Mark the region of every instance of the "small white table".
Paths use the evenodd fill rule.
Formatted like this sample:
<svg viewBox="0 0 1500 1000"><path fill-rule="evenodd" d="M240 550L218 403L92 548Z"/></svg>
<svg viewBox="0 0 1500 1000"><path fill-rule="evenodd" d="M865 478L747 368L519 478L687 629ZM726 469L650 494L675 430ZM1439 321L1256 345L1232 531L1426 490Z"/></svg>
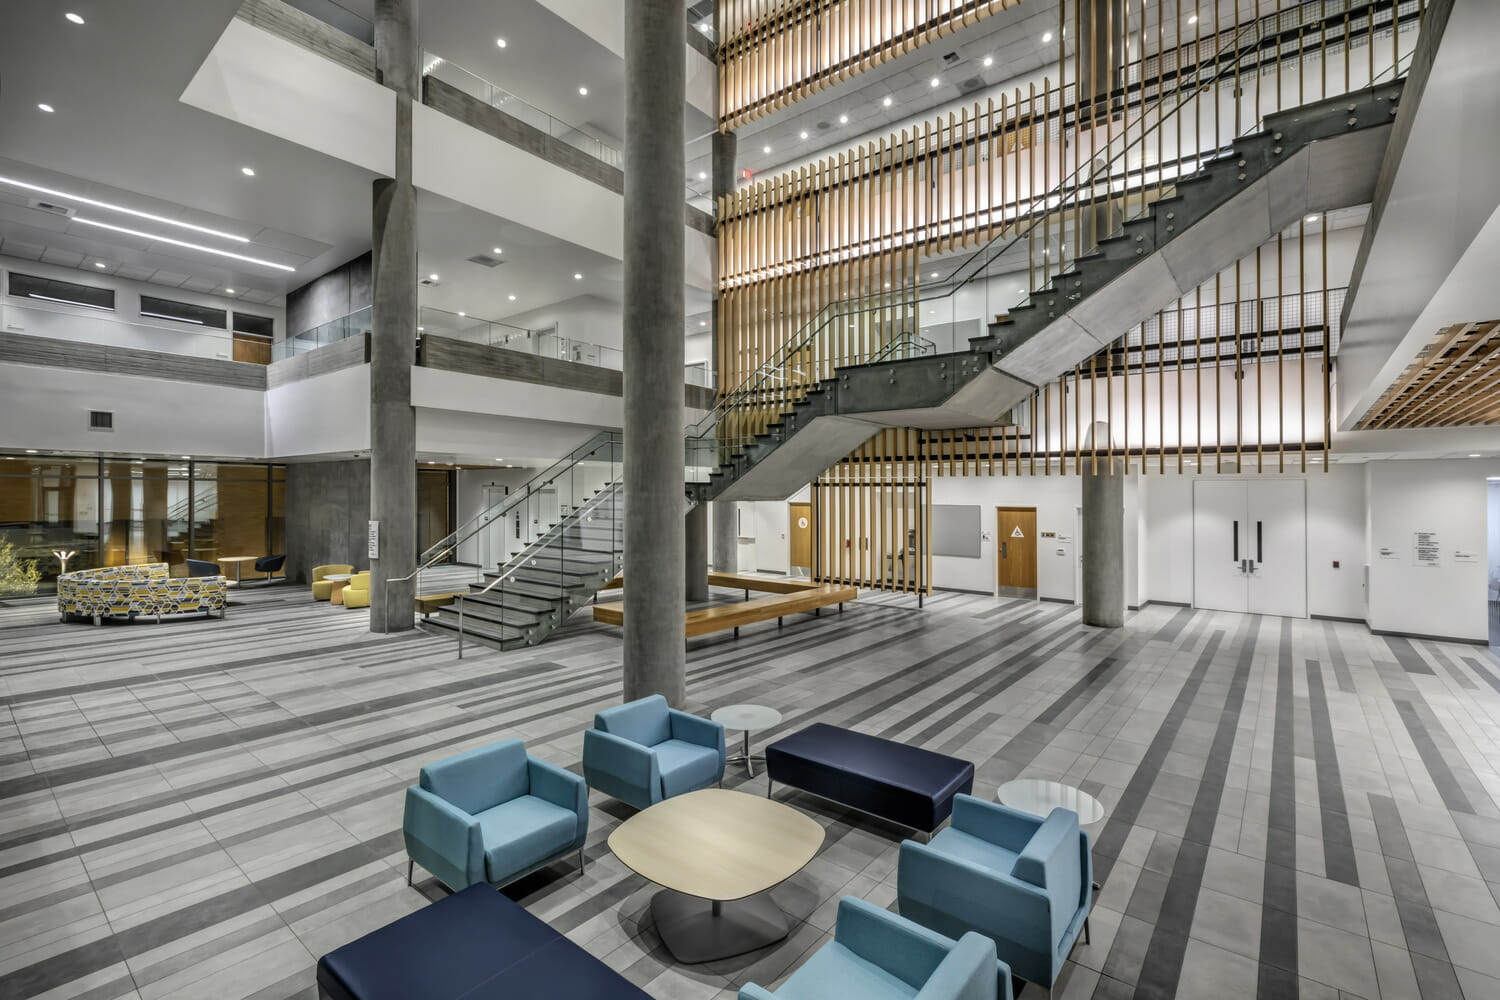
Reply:
<svg viewBox="0 0 1500 1000"><path fill-rule="evenodd" d="M342 591L353 578L353 574L326 574L323 579L333 584L330 595L330 605L343 605Z"/></svg>
<svg viewBox="0 0 1500 1000"><path fill-rule="evenodd" d="M997 791L997 799L1001 804L1017 810L1044 817L1054 808L1062 807L1078 814L1080 826L1087 826L1102 820L1105 808L1098 800L1076 787L1045 779L1017 779L1002 784Z"/></svg>
<svg viewBox="0 0 1500 1000"><path fill-rule="evenodd" d="M736 704L717 709L710 716L711 720L722 725L727 729L743 731L742 754L726 757L728 761L744 760L750 777L754 777L753 763L755 758L750 752L750 732L768 728L779 724L782 720L781 712L769 707L753 704Z"/></svg>

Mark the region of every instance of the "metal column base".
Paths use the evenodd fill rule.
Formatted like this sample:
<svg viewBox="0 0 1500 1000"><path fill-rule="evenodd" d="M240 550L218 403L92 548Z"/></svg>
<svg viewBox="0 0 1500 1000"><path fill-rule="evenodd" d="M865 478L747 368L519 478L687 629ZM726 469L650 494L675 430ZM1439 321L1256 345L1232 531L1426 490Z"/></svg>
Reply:
<svg viewBox="0 0 1500 1000"><path fill-rule="evenodd" d="M730 902L711 901L670 890L662 890L652 897L651 911L657 931L667 948L677 960L685 964L696 964L741 954L761 948L785 938L789 932L789 921L767 892Z"/></svg>

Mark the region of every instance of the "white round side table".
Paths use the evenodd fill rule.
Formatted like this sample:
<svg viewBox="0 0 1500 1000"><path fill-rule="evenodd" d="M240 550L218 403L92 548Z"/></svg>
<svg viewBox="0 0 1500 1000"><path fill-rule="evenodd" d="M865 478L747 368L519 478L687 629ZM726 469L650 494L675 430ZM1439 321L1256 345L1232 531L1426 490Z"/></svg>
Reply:
<svg viewBox="0 0 1500 1000"><path fill-rule="evenodd" d="M710 718L728 729L743 731L741 754L726 757L727 762L744 760L749 776L754 777L754 757L750 751L750 734L754 731L762 730L778 724L782 721L781 712L769 707L753 704L739 704L722 707L712 712Z"/></svg>
<svg viewBox="0 0 1500 1000"><path fill-rule="evenodd" d="M1104 808L1101 802L1076 787L1045 779L1017 779L1002 784L997 791L997 801L1011 808L1044 817L1054 808L1062 807L1078 814L1079 826L1087 826L1104 818Z"/></svg>

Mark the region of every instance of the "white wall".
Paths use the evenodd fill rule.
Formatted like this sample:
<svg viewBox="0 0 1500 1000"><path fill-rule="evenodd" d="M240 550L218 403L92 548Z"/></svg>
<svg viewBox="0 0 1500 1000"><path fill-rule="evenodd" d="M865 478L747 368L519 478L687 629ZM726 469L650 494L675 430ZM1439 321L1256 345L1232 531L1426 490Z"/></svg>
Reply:
<svg viewBox="0 0 1500 1000"><path fill-rule="evenodd" d="M0 449L32 449L73 453L176 454L221 456L228 458L260 458L264 455L266 426L262 391L61 368L0 363ZM89 410L114 411L113 432L88 431Z"/></svg>
<svg viewBox="0 0 1500 1000"><path fill-rule="evenodd" d="M455 529L463 526L482 511L484 498L484 486L507 486L513 488L523 484L540 470L532 468L509 469L479 470L463 469L457 470L455 493L457 523ZM459 562L477 565L481 559L478 535L460 543L457 557Z"/></svg>
<svg viewBox="0 0 1500 1000"><path fill-rule="evenodd" d="M1488 484L1488 552L1489 574L1489 600L1500 601L1500 480L1491 479ZM1492 643L1498 637L1492 637Z"/></svg>
<svg viewBox="0 0 1500 1000"><path fill-rule="evenodd" d="M359 365L269 389L264 395L266 438L264 446L268 457L283 458L310 455L326 455L367 451L370 447L369 418L369 366Z"/></svg>
<svg viewBox="0 0 1500 1000"><path fill-rule="evenodd" d="M504 317L503 323L532 330L554 329L559 336L618 349L623 345L623 305L592 295L583 295L544 307Z"/></svg>
<svg viewBox="0 0 1500 1000"><path fill-rule="evenodd" d="M1479 642L1488 641L1486 594L1487 578L1486 477L1500 475L1500 461L1493 459L1374 461L1367 464L1370 585L1369 624L1373 630L1436 636ZM1442 551L1437 568L1414 565L1414 532L1435 531ZM1455 553L1473 553L1473 562L1459 562ZM1391 557L1382 557L1381 549L1391 550Z"/></svg>

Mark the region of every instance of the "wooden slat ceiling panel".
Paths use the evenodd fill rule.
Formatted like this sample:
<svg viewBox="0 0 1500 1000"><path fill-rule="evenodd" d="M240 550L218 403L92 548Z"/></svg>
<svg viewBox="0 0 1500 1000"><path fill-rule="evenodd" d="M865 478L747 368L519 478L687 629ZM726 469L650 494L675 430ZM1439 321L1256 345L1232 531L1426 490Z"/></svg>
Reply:
<svg viewBox="0 0 1500 1000"><path fill-rule="evenodd" d="M1441 330L1360 421L1358 428L1364 430L1500 424L1500 320L1454 324Z"/></svg>

